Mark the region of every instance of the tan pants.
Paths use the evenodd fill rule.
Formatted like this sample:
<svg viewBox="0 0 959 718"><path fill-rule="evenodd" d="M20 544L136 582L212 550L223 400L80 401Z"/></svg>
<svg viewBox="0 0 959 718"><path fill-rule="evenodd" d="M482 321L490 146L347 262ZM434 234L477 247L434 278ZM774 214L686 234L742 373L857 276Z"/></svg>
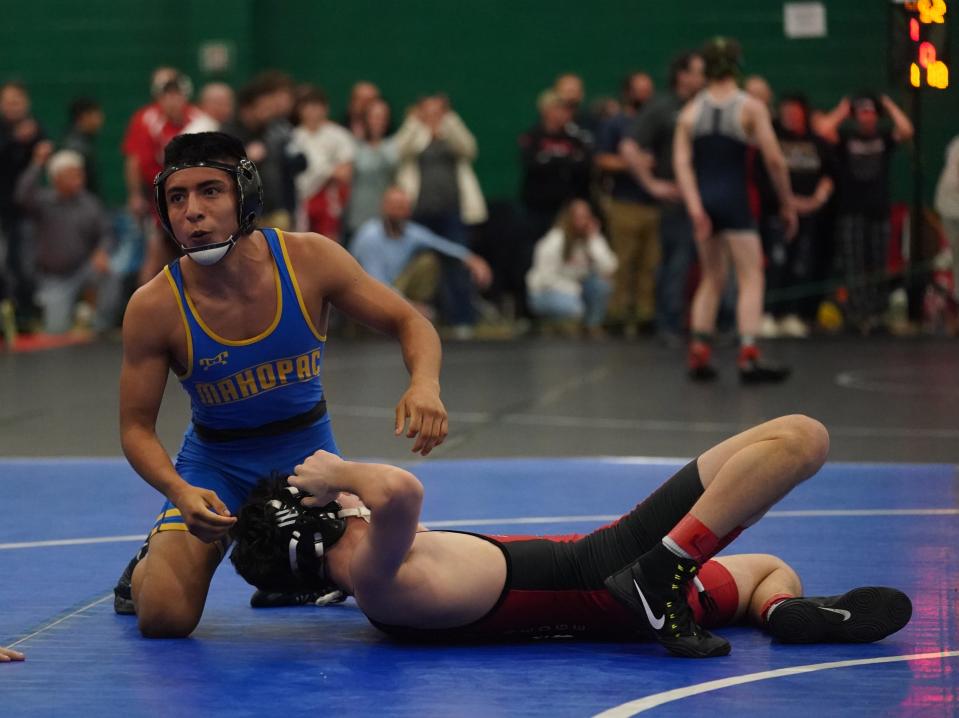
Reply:
<svg viewBox="0 0 959 718"><path fill-rule="evenodd" d="M611 247L620 262L614 277L614 287L607 314L610 319L629 322L634 321L645 323L653 320L655 312L655 296L656 274L660 260L660 245L659 228L660 212L658 207L608 198L604 203Z"/></svg>
<svg viewBox="0 0 959 718"><path fill-rule="evenodd" d="M436 254L430 251L423 251L413 258L394 282L394 287L408 299L413 302L428 303L432 302L437 290L441 269L440 262Z"/></svg>

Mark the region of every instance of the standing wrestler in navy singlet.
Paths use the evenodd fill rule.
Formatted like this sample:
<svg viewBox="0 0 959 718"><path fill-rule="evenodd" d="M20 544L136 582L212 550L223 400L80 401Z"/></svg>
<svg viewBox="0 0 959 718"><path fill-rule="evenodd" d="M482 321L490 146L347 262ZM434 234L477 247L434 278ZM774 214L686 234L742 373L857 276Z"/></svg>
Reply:
<svg viewBox="0 0 959 718"><path fill-rule="evenodd" d="M820 469L828 451L828 436L821 423L796 414L770 421L721 442L688 464L622 518L585 536L520 537L423 530L418 523L424 489L414 475L398 467L350 462L320 450L296 468L289 480L274 479L259 486L241 511L234 532L236 543L231 559L240 574L255 585L273 590L331 590L351 594L372 624L390 635L411 641L492 640L562 636L654 639L676 655L699 658L727 655L730 643L707 630L748 615L781 642L874 642L904 627L911 615L911 601L900 590L865 586L835 597L803 597L799 576L783 560L764 554L712 557L795 487ZM361 518L330 500L343 491L357 494L372 512Z"/></svg>
<svg viewBox="0 0 959 718"><path fill-rule="evenodd" d="M409 419L407 437L417 437L412 450L426 455L447 436L447 415L439 396L440 343L433 326L393 291L369 277L341 246L318 235L254 228L262 203L261 179L237 139L222 133L200 133L176 137L166 148L165 167L155 181L158 215L184 254L136 292L128 305L123 328L123 360L120 382L121 445L132 467L167 499L145 545L127 568L116 589L115 609L122 613L136 613L142 634L152 637L176 637L190 634L200 619L212 576L223 555L235 514L258 479L275 471L284 475L319 447L336 453L320 373L330 306L398 339L412 381L396 407L395 433L400 434ZM192 420L175 461L171 462L156 433L156 418L171 369L191 398ZM258 596L261 603L295 602L297 597Z"/></svg>
<svg viewBox="0 0 959 718"><path fill-rule="evenodd" d="M732 260L738 282L737 325L741 341L738 362L740 380L746 383L783 381L790 370L761 362L756 344L763 308L764 280L760 238L747 199L747 151L750 143L759 147L780 202L781 214L788 238L795 234L797 221L787 169L766 108L737 87L741 51L736 41L718 37L706 44L702 52L708 85L680 114L674 141L674 163L677 180L693 225L702 276L694 297L691 312L691 340L688 358L689 375L696 380L715 380L717 373L711 362L711 347L719 304L728 271L727 251Z"/></svg>

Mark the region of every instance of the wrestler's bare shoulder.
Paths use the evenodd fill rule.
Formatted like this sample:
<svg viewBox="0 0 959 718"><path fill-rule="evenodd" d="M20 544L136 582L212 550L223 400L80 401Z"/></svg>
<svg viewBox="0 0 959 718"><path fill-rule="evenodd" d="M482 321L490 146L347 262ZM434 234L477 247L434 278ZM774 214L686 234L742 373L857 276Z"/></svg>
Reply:
<svg viewBox="0 0 959 718"><path fill-rule="evenodd" d="M687 128L692 126L699 109L699 97L698 95L691 98L685 104L677 117L677 123Z"/></svg>
<svg viewBox="0 0 959 718"><path fill-rule="evenodd" d="M284 232L283 236L288 258L301 287L309 297L318 300L336 291L355 278L356 274L361 272L359 266L346 249L337 242L323 235L309 232Z"/></svg>
<svg viewBox="0 0 959 718"><path fill-rule="evenodd" d="M128 303L125 321L132 315L145 318L149 317L152 322L163 323L166 318L172 316L174 320L179 321L179 305L169 278L165 270L158 273L134 292Z"/></svg>
<svg viewBox="0 0 959 718"><path fill-rule="evenodd" d="M123 326L124 337L134 338L141 341L148 337L158 340L170 340L174 334L182 333L182 312L166 271L161 271L134 292L129 301L124 315Z"/></svg>
<svg viewBox="0 0 959 718"><path fill-rule="evenodd" d="M291 258L295 263L299 258L308 259L342 253L346 250L337 242L321 234L310 232L288 232L284 231L282 235Z"/></svg>

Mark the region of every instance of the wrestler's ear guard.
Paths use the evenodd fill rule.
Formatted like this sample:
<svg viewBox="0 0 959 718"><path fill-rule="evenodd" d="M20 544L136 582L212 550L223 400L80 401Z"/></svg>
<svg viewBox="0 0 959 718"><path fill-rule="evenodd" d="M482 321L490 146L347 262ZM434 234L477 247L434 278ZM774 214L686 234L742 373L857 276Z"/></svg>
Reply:
<svg viewBox="0 0 959 718"><path fill-rule="evenodd" d="M224 171L233 178L238 201L237 210L237 236L248 234L254 230L257 217L261 214L263 206L263 189L260 175L255 165L251 160L243 158L235 165L212 160L186 163L171 166L158 173L154 181L154 197L158 215L162 226L172 238L176 240L169 218L169 213L165 193L165 183L172 174L186 168L195 167L208 167Z"/></svg>

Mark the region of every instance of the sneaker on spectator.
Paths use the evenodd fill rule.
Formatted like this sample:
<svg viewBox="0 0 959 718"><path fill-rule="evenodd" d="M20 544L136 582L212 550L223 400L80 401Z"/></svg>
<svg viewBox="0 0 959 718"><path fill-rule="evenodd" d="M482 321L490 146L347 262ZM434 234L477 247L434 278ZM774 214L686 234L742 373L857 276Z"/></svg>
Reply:
<svg viewBox="0 0 959 718"><path fill-rule="evenodd" d="M778 328L782 336L794 338L807 338L809 335L809 328L796 314L790 314L783 318L779 323Z"/></svg>
<svg viewBox="0 0 959 718"><path fill-rule="evenodd" d="M79 328L88 328L92 326L95 313L94 307L86 301L81 300L77 304L74 311L75 326Z"/></svg>
<svg viewBox="0 0 959 718"><path fill-rule="evenodd" d="M761 325L760 324L759 337L767 339L776 338L781 336L780 326L772 315L768 314L763 314Z"/></svg>
<svg viewBox="0 0 959 718"><path fill-rule="evenodd" d="M475 334L474 326L466 324L460 324L458 325L453 325L450 331L450 335L453 340L460 341L469 341L473 339Z"/></svg>

